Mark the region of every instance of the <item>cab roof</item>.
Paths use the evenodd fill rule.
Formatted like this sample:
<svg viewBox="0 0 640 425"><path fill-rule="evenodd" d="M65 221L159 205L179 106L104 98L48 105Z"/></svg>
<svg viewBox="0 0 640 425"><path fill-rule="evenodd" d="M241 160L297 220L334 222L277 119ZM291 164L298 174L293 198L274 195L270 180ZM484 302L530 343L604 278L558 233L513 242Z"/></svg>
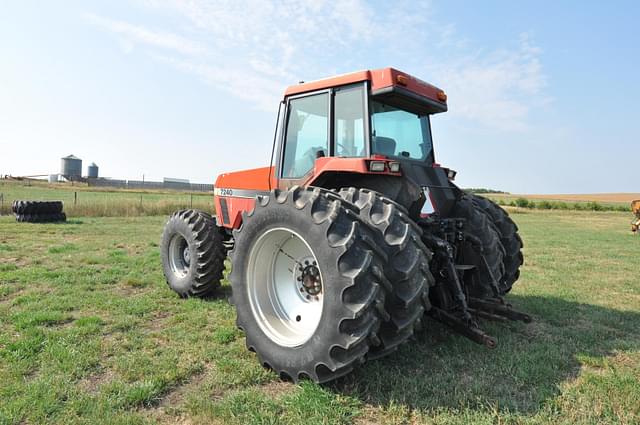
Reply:
<svg viewBox="0 0 640 425"><path fill-rule="evenodd" d="M302 83L288 87L285 92L285 97L320 90L366 81L370 82L372 94L390 97L410 97L417 101L421 98L431 105L433 109L430 113L447 111L447 97L443 90L399 70L388 67L382 69L358 71L318 80Z"/></svg>

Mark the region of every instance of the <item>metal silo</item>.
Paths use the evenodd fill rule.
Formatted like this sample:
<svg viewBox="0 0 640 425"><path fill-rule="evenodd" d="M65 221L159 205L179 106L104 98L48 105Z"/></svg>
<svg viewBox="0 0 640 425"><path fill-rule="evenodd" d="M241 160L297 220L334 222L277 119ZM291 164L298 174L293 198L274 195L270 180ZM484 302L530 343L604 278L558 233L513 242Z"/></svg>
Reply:
<svg viewBox="0 0 640 425"><path fill-rule="evenodd" d="M80 180L82 172L82 159L78 158L73 155L69 155L69 156L61 158L61 174L68 180Z"/></svg>
<svg viewBox="0 0 640 425"><path fill-rule="evenodd" d="M98 171L99 171L98 167L95 163L91 163L87 168L87 177L90 178L98 178Z"/></svg>

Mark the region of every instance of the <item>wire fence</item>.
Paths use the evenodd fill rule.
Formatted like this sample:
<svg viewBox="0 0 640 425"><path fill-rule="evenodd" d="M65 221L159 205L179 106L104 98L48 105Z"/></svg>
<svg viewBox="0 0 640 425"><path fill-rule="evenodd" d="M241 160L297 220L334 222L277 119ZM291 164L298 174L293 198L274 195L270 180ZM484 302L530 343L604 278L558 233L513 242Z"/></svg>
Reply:
<svg viewBox="0 0 640 425"><path fill-rule="evenodd" d="M164 182L151 181L107 179L88 179L86 184L90 187L97 187L142 190L175 190L188 191L209 192L214 190L213 184L196 183L192 183L173 181L162 181Z"/></svg>
<svg viewBox="0 0 640 425"><path fill-rule="evenodd" d="M14 200L55 200L62 201L64 205L64 210L67 216L129 216L152 215L167 215L177 210L190 208L199 209L210 212L214 210L212 194L204 193L165 193L143 192L101 191L35 190L22 190L9 192L0 192L0 215L7 215L12 214L11 208Z"/></svg>

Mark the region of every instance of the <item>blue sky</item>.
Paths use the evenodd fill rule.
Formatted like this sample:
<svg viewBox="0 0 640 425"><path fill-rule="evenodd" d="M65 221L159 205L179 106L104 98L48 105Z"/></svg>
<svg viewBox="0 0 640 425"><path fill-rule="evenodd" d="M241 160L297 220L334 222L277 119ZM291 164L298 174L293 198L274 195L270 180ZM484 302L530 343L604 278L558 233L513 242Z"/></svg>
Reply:
<svg viewBox="0 0 640 425"><path fill-rule="evenodd" d="M458 183L465 187L488 187L520 193L638 192L640 55L640 2L475 2L451 1L413 2L315 1L311 2L170 0L84 1L45 2L22 0L2 3L0 11L0 174L24 175L57 172L60 157L73 153L87 164L95 160L103 177L160 179L167 175L209 183L221 172L266 165L269 159L278 101L287 85L355 70L393 66L443 88L449 95L449 112L432 118L437 161L458 170Z"/></svg>

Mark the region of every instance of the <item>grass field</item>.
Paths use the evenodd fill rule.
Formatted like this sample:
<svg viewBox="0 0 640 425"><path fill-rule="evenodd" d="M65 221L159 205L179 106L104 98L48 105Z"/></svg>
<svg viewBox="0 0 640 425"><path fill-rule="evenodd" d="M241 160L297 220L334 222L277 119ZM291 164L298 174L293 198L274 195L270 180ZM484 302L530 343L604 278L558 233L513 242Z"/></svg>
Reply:
<svg viewBox="0 0 640 425"><path fill-rule="evenodd" d="M116 216L166 215L176 210L190 207L208 210L213 210L213 195L210 193L149 190L142 191L89 187L85 184L79 183L72 185L68 183L49 184L45 182L0 180L0 194L3 200L0 204L0 214L11 214L11 202L16 199L27 200L60 200L64 202L64 210L68 216L99 216L103 217Z"/></svg>
<svg viewBox="0 0 640 425"><path fill-rule="evenodd" d="M590 203L597 203L603 206L612 207L616 209L630 209L630 205L633 200L640 199L640 193L605 193L583 194L527 194L493 193L481 194L495 201L500 201L507 204L520 198L536 202L543 201L567 203L569 205L575 204L582 205Z"/></svg>
<svg viewBox="0 0 640 425"><path fill-rule="evenodd" d="M390 357L367 363L350 376L327 386L285 383L258 365L255 355L245 350L243 335L234 327L235 312L228 304L229 287L225 283L218 298L207 300L179 300L165 285L159 261L158 242L165 217L80 218L61 224L40 225L15 222L12 217L0 217L0 424L37 423L180 423L283 424L560 423L640 423L640 279L638 273L640 238L629 233L630 214L612 212L526 211L514 215L525 241L526 261L520 281L507 300L535 317L533 324L484 324L499 340L499 347L491 352L431 322L417 340Z"/></svg>

